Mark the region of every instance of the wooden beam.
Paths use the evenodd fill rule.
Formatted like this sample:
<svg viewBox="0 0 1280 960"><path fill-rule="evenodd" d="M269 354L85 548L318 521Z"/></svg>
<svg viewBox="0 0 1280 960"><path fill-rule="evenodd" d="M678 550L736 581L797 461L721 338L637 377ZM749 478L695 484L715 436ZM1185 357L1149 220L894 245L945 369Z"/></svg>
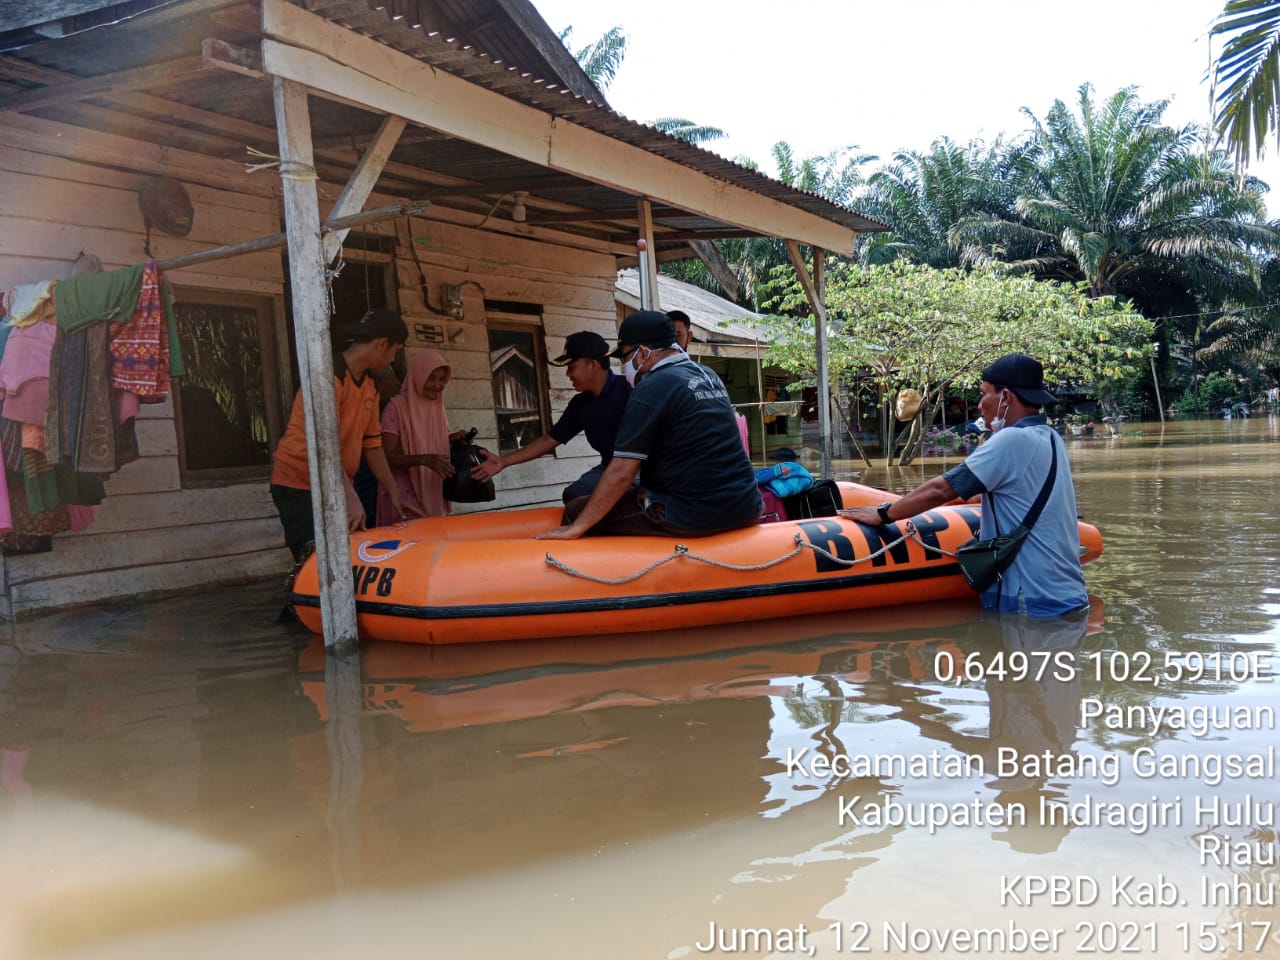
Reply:
<svg viewBox="0 0 1280 960"><path fill-rule="evenodd" d="M731 300L737 300L741 292L739 279L718 249L708 240L691 240L688 245Z"/></svg>
<svg viewBox="0 0 1280 960"><path fill-rule="evenodd" d="M205 68L201 57L185 57L174 60L58 84L0 98L0 109L23 113L47 106L82 100L108 93L114 93L184 81L192 74Z"/></svg>
<svg viewBox="0 0 1280 960"><path fill-rule="evenodd" d="M303 86L278 78L272 84L279 137L280 167L288 245L293 309L305 418L324 639L328 651L347 654L356 648L358 637L354 588L352 584L344 474L339 445L336 397L333 388L333 372L316 181L308 176L313 167L307 94Z"/></svg>
<svg viewBox="0 0 1280 960"><path fill-rule="evenodd" d="M287 243L287 233L279 233L253 240L224 245L188 254L175 256L157 261L156 265L159 270L166 271L258 252L283 246ZM430 207L429 202L420 201L410 204L386 206L344 217L327 219L321 228L326 238L336 231L341 231L344 235L351 227L371 224L402 216L419 216Z"/></svg>
<svg viewBox="0 0 1280 960"><path fill-rule="evenodd" d="M280 0L263 0L263 34L263 59L266 72L304 84L320 95L380 112L404 116L411 121L527 161L768 236L791 237L805 243L852 254L856 232L824 218L698 171L464 80Z"/></svg>
<svg viewBox="0 0 1280 960"><path fill-rule="evenodd" d="M832 432L831 428L829 355L827 343L827 314L818 286L805 263L796 240L785 240L787 250L815 317L817 366L817 401L819 420L822 477L830 479L832 460ZM824 252L819 248L813 248L815 271L819 283L825 284L820 263Z"/></svg>
<svg viewBox="0 0 1280 960"><path fill-rule="evenodd" d="M213 67L257 79L262 77L260 56L255 51L233 45L225 41L214 38L207 38L202 41L202 63L207 67Z"/></svg>
<svg viewBox="0 0 1280 960"><path fill-rule="evenodd" d="M372 192L406 124L403 118L395 116L386 116L383 121L377 134L365 151L330 213L330 218L340 218L360 211ZM323 260L328 265L338 254L349 231L344 227L326 234L323 239Z"/></svg>

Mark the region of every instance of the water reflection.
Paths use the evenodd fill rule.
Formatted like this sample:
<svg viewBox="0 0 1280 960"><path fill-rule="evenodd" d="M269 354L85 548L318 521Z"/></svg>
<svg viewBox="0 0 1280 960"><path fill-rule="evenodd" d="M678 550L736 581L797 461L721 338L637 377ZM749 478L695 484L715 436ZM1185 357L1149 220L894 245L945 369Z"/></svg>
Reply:
<svg viewBox="0 0 1280 960"><path fill-rule="evenodd" d="M1275 742L1275 730L1189 731L1080 723L1084 697L1112 706L1276 705L1275 675L1143 683L1092 673L1022 678L985 669L1016 652L1087 662L1097 654L1270 652L1280 649L1280 558L1275 551L1277 430L1258 417L1250 422L1127 426L1123 438L1070 444L1081 511L1104 531L1107 552L1086 573L1097 604L1083 625L982 618L973 602L751 624L702 631L438 649L369 644L357 660L328 660L312 638L274 623L279 586L206 592L192 598L80 610L16 626L0 644L0 956L22 960L300 955L338 960L376 948L415 956L636 959L691 956L713 921L724 927L811 927L820 957L837 956L831 925L910 923L942 929L1017 922L1062 926L1102 920L1161 924L1157 957L1185 956L1175 923L1261 923L1275 918L1273 906L1205 901L1199 884L1241 879L1264 890L1279 882L1274 862L1201 862L1197 837L1207 831L1274 849L1274 828L1186 822L1133 833L1123 827L1043 826L1038 805L1210 798L1274 800L1274 782L1238 778L1212 788L1192 778L1097 778L1021 768L1005 778L989 769L1001 751L1125 760L1141 747L1182 754L1260 751ZM1143 908L1112 904L1017 908L999 902L999 877L1033 872L1071 876L1161 875L1177 886L1187 906ZM842 802L860 809L882 802L1026 808L1028 825L921 827L840 823ZM787 771L788 751L809 756L936 756L942 764L982 760L982 774L809 776ZM971 676L955 683L945 663L974 664ZM1235 956L1279 955L1280 942Z"/></svg>

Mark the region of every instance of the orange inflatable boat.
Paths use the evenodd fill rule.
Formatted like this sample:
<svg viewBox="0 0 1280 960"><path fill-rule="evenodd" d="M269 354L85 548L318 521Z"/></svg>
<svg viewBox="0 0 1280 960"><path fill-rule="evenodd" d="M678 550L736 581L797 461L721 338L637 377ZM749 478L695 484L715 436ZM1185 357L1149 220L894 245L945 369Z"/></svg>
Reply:
<svg viewBox="0 0 1280 960"><path fill-rule="evenodd" d="M603 537L566 541L534 541L533 534L557 526L561 508L551 507L418 520L353 534L350 545L361 638L432 644L581 636L670 629L972 597L952 554L977 531L980 515L977 505L945 506L881 528L831 516L766 524L683 542L663 537ZM314 632L322 631L315 556L302 563L290 586L289 601L300 620ZM888 496L883 490L843 482L839 485L845 506L880 503ZM1101 554L1101 536L1094 526L1080 523L1083 562Z"/></svg>

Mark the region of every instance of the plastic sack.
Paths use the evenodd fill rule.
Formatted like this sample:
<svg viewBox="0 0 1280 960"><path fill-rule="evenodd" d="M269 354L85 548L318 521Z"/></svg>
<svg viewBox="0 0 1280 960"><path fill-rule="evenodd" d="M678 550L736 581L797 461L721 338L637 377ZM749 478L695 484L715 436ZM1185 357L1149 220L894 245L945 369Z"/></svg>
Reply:
<svg viewBox="0 0 1280 960"><path fill-rule="evenodd" d="M483 462L483 454L486 450L472 442L479 431L473 428L460 439L450 442L450 457L454 472L453 476L445 478L443 482L443 495L445 499L455 503L474 503L489 502L496 499L496 489L492 480L482 480L472 475L472 468Z"/></svg>

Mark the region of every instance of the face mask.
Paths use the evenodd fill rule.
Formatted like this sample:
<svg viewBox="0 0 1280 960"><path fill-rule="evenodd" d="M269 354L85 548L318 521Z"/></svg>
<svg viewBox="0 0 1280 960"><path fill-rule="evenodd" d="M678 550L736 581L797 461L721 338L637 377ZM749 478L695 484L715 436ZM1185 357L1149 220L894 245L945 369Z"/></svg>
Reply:
<svg viewBox="0 0 1280 960"><path fill-rule="evenodd" d="M998 408L996 416L991 420L989 425L990 429L993 433L1003 428L1006 424L1006 418L1000 414L1007 413L1008 403L1006 399Z"/></svg>
<svg viewBox="0 0 1280 960"><path fill-rule="evenodd" d="M636 362L639 348L637 348L625 362L622 368L622 374L629 385L634 388L638 374L638 366Z"/></svg>

